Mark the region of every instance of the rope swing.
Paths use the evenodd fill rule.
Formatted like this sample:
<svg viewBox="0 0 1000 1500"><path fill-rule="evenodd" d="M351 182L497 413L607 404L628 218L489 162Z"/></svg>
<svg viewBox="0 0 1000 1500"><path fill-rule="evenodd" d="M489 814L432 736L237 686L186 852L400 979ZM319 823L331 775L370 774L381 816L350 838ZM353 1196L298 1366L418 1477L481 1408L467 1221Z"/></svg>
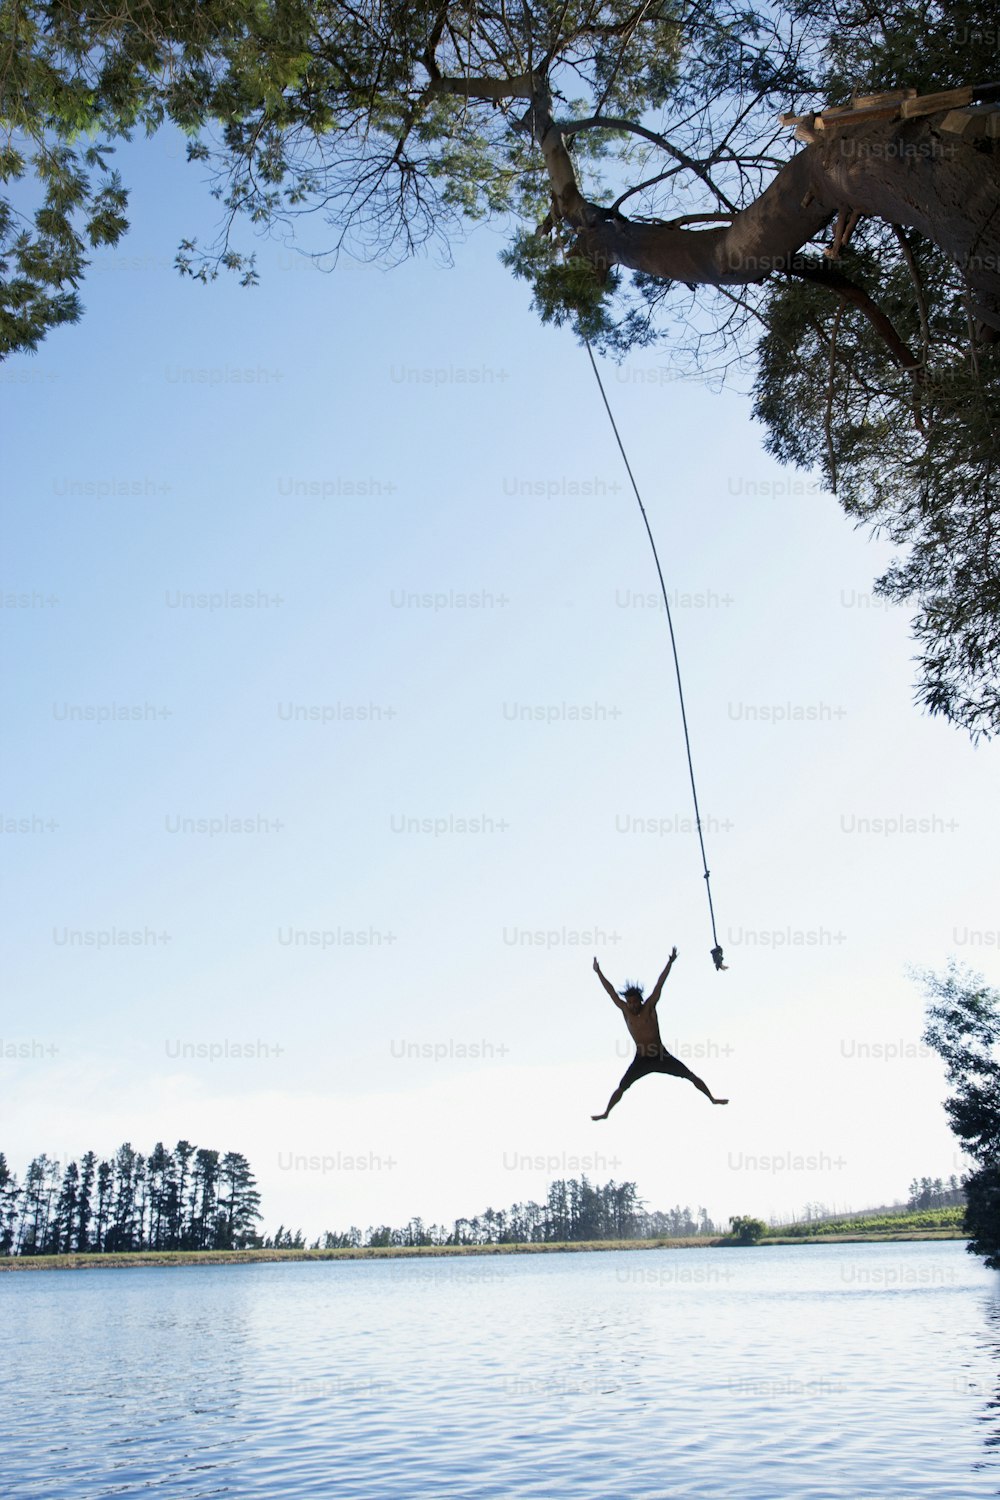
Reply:
<svg viewBox="0 0 1000 1500"><path fill-rule="evenodd" d="M717 970L725 970L723 950L718 940L712 894L695 778L687 717L677 647L669 599L655 542L645 507L611 408L591 345L584 340L593 372L646 529L656 566L665 608L675 671L694 811L710 917L713 945L711 956Z"/></svg>

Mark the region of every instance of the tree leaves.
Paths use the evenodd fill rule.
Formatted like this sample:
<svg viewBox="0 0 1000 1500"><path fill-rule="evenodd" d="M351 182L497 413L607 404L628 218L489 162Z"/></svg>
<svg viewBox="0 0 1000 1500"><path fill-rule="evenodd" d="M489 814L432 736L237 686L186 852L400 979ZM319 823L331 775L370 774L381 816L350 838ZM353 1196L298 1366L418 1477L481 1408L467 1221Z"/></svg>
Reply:
<svg viewBox="0 0 1000 1500"><path fill-rule="evenodd" d="M212 191L227 211L219 243L180 242L177 269L202 282L229 270L250 286L258 276L242 234L292 233L302 213L321 215L331 261L342 251L391 263L433 243L445 254L466 223L500 219L511 231L503 262L530 285L537 314L617 353L666 340L704 372L706 330L714 330L726 364L760 355L754 409L781 461L820 468L852 517L907 549L876 583L879 593L915 609L919 702L978 736L1000 732L1000 580L996 543L1000 354L972 338L964 278L935 246L865 220L841 262L855 287L917 357L910 371L899 368L899 351L832 287L787 283L762 266L759 288L721 289L695 307L668 280L608 272L583 230L617 221L689 222L751 205L797 148L774 115L846 100L854 92L906 85L927 92L994 74L995 15L981 0L907 0L884 14L851 0L834 15L818 0L790 0L759 10L741 0L542 0L530 7L427 0L404 6L295 0L175 0L122 13L30 0L0 8L0 51L7 60L0 105L0 176L12 194L0 207L0 353L33 348L55 327L78 319L87 248L114 246L128 229L126 189L107 163L115 140L173 125L187 136L187 159L210 168ZM557 132L574 207L568 213L548 172L538 101L544 95L545 131Z"/></svg>

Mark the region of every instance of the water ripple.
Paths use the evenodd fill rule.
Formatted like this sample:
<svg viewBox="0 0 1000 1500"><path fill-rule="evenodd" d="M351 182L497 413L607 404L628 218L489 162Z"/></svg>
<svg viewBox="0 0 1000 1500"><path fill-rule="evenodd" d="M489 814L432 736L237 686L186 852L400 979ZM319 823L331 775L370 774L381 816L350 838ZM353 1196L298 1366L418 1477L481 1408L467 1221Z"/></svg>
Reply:
<svg viewBox="0 0 1000 1500"><path fill-rule="evenodd" d="M489 1257L473 1261L337 1262L16 1274L0 1277L6 1490L19 1497L72 1500L160 1496L175 1500L383 1500L430 1495L467 1500L721 1500L916 1500L996 1496L1000 1482L1000 1278L983 1270L956 1242Z"/></svg>

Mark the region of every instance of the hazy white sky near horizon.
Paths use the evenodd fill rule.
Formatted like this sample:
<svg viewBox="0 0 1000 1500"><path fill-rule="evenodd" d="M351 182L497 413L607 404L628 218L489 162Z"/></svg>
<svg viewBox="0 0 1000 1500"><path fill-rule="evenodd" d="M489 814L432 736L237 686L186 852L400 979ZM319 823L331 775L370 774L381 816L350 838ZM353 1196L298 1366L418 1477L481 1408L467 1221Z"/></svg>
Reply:
<svg viewBox="0 0 1000 1500"><path fill-rule="evenodd" d="M262 1188L266 1227L445 1221L543 1194L553 1176L634 1179L649 1207L705 1204L713 1216L798 1213L806 1202L858 1207L903 1196L910 1178L962 1170L942 1108L943 1069L920 1045L924 1001L906 966L943 967L950 953L997 979L996 753L913 708L907 618L872 602L870 584L891 554L853 528L813 481L768 459L744 397L673 378L667 353L643 352L604 376L661 548L676 617L719 925L731 970L715 974L668 645L649 548L584 353L567 333L541 329L487 230L457 249L453 269L420 260L388 272L348 264L326 277L279 243L260 245L261 287L183 284L171 268L180 235L211 232L215 209L168 135L121 153L135 227L116 252L94 255L83 322L0 367L4 418L6 704L3 807L7 875L1 1148L20 1174L30 1157L188 1140L248 1155ZM644 1079L605 1124L591 1123L632 1055L625 1028L590 970L595 952L611 978L653 980L674 942L681 954L661 1007L663 1038L732 1103L716 1110L685 1083ZM251 831L184 831L225 818L250 821ZM100 943L113 931L145 934L142 944Z"/></svg>

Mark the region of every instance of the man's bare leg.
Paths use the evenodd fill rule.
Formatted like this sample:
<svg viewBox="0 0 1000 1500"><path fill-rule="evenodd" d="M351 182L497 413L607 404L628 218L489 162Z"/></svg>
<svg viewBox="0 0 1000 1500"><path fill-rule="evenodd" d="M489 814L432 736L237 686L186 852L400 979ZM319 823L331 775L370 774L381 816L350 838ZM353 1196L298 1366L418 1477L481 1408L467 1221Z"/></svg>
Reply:
<svg viewBox="0 0 1000 1500"><path fill-rule="evenodd" d="M613 1093L609 1101L605 1111L601 1114L592 1115L591 1119L597 1121L606 1119L611 1110L621 1099L625 1091L622 1087L618 1087Z"/></svg>
<svg viewBox="0 0 1000 1500"><path fill-rule="evenodd" d="M704 1081L689 1071L684 1075L704 1094L708 1097L713 1104L720 1105L728 1105L729 1099L718 1099L713 1096Z"/></svg>

